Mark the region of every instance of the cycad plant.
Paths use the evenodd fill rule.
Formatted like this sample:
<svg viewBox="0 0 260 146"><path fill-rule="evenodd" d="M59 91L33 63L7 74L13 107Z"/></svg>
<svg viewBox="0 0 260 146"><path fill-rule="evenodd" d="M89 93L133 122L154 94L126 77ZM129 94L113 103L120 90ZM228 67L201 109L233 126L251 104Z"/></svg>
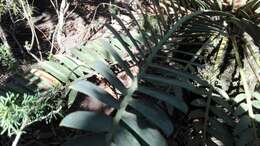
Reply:
<svg viewBox="0 0 260 146"><path fill-rule="evenodd" d="M74 138L63 144L67 146L78 145L104 145L133 146L144 145L161 146L168 145L165 137L169 137L177 127L174 127L174 123L169 115L175 116L170 112L173 108L174 113L188 113L188 119L193 124L184 137L190 139L188 145L257 145L257 127L259 103L259 93L254 91L254 86L249 87L248 79L245 75L245 63L254 60L255 66L259 67L258 53L259 37L259 2L255 0L249 1L239 8L232 3L223 3L217 0L211 1L194 0L176 1L151 1L156 15L150 16L150 10L140 12L144 16L143 27L139 23L139 19L135 18L131 11L126 12L136 25L134 29L138 29L138 33L129 30L119 18L112 16L118 25L125 32L121 32L110 24L105 25L112 32L111 37L103 37L90 41L85 45L79 48L72 48L62 54L54 55L49 61L41 61L33 66L32 73L46 80L51 84L65 90L68 98L68 107L70 107L79 95L85 94L100 101L113 112L106 113L95 111L77 111L67 115L59 125L86 131L90 133ZM238 79L236 91L226 88L222 80L223 72L233 65L234 75L238 74ZM191 92L191 111L188 107L183 98L187 92ZM200 79L196 74L198 70L207 82ZM106 83L106 88L98 85L99 80ZM256 68L253 75L259 78ZM119 77L122 73L128 82ZM138 68L133 72L131 68ZM249 69L254 68L250 64ZM230 81L225 83L234 83Z"/></svg>
<svg viewBox="0 0 260 146"><path fill-rule="evenodd" d="M178 53L183 55L180 57L194 55L188 62L190 70L194 72L199 69L201 74L213 87L213 95L206 99L200 98L193 101L192 105L198 108L190 113L190 119L204 118L203 126L197 122L194 123L194 129L199 133L202 129L203 133L203 143L221 145L258 145L258 111L255 103L257 102L257 84L259 84L259 34L260 30L259 23L259 11L260 1L256 0L240 1L226 2L218 0L214 1L191 0L187 0L177 3L188 13L193 13L197 11L202 11L202 14L192 19L188 23L184 24L181 30L179 31L182 36L190 36L184 39L185 41L189 40L191 44L195 42L200 42L202 47L187 46L187 43L181 44L182 49L178 49ZM192 47L196 49L185 49ZM250 121L245 122L246 118ZM201 117L202 114L206 116ZM197 144L202 142L196 142Z"/></svg>
<svg viewBox="0 0 260 146"><path fill-rule="evenodd" d="M85 94L92 98L97 99L114 111L109 115L95 111L77 111L68 115L62 120L60 125L63 126L87 131L92 133L71 140L63 145L116 145L133 146L144 145L161 146L168 145L164 136L168 137L173 133L174 125L168 115L166 105L187 114L188 108L182 97L183 92L192 92L199 95L207 96L209 89L207 83L201 80L201 79L186 72L181 71L168 62L160 61L158 59L161 53L165 53L168 47L167 42L172 39L173 34L177 32L184 23L194 17L198 16L202 12L198 12L181 19L168 30L158 34L152 38L150 33L140 29L141 32L136 34L128 30L121 20L115 16L112 16L125 33L118 33L114 27L107 23L106 26L112 33L113 37L103 37L89 42L83 47L69 49L69 52L63 54L55 55L53 59L34 65L38 70L42 70L53 76L59 85L64 87L68 96L68 106L72 104L79 93ZM97 85L97 82L92 80L93 76L107 83L110 90L107 90ZM123 73L129 81L126 85L117 75ZM139 29L141 28L131 12L127 14L133 19ZM138 68L138 71L133 72L129 69L133 67Z"/></svg>

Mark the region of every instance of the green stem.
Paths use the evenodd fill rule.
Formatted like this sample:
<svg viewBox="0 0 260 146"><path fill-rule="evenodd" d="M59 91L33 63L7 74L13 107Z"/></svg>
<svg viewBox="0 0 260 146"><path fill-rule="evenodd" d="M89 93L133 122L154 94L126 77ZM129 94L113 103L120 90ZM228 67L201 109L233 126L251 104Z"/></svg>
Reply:
<svg viewBox="0 0 260 146"><path fill-rule="evenodd" d="M207 104L206 108L204 123L203 132L204 130L203 135L203 143L206 144L207 137L205 136L207 136L207 132L208 122L209 117L208 114L209 116L210 107L212 96L212 90L213 90L211 86L210 86L208 94Z"/></svg>
<svg viewBox="0 0 260 146"><path fill-rule="evenodd" d="M23 121L21 126L17 133L15 138L12 144L12 146L17 146L23 132L23 131L27 125L27 119L26 117Z"/></svg>
<svg viewBox="0 0 260 146"><path fill-rule="evenodd" d="M138 86L138 80L137 78L133 78L133 83L131 84L133 84L129 90L128 90L127 94L123 99L121 103L120 108L117 112L113 120L113 125L111 135L109 135L107 139L108 145L109 145L113 144L111 142L113 138L113 137L116 132L118 128L118 126L124 112L125 111L128 104L132 99L132 96L138 87L137 84Z"/></svg>

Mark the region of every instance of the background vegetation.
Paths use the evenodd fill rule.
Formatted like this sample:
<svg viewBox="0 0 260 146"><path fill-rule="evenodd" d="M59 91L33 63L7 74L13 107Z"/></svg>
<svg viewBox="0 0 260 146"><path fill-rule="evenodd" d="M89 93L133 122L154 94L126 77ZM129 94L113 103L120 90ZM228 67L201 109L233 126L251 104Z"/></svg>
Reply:
<svg viewBox="0 0 260 146"><path fill-rule="evenodd" d="M123 0L110 1L36 0L32 1L22 0L0 0L0 34L1 38L0 53L0 129L1 133L0 144L4 146L62 145L67 146L141 146L145 145L154 146L185 146L216 145L255 146L259 146L260 98L259 88L260 74L260 58L259 54L260 36L260 0L254 0L160 0L129 1Z"/></svg>

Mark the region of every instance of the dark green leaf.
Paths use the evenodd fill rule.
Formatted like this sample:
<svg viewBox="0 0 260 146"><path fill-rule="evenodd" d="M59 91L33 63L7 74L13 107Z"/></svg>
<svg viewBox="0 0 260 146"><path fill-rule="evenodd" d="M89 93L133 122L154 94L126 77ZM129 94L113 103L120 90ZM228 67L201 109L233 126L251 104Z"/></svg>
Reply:
<svg viewBox="0 0 260 146"><path fill-rule="evenodd" d="M68 57L64 55L55 55L55 58L60 59L58 60L62 63L68 68L72 71L79 76L84 76L84 72L87 73L92 72L89 67L88 69L87 67L80 64L75 61L76 59Z"/></svg>
<svg viewBox="0 0 260 146"><path fill-rule="evenodd" d="M201 79L197 76L190 74L186 72L181 71L176 69L171 68L167 68L157 64L151 64L150 67L156 68L160 70L158 71L166 71L173 74L175 76L179 76L177 77L191 79L197 81L203 85L207 85L209 84L205 81Z"/></svg>
<svg viewBox="0 0 260 146"><path fill-rule="evenodd" d="M43 61L45 62L40 62L38 65L45 70L61 81L65 83L71 78L71 79L75 79L76 77L74 73L67 68L58 63L50 61Z"/></svg>
<svg viewBox="0 0 260 146"><path fill-rule="evenodd" d="M120 42L124 47L125 49L128 53L133 61L137 63L139 61L137 61L135 56L132 51L131 49L130 51L128 44L124 41L126 40L123 40L121 36L119 34L111 25L107 24L104 25L115 35L115 36Z"/></svg>
<svg viewBox="0 0 260 146"><path fill-rule="evenodd" d="M193 92L201 95L205 94L205 90L204 92L203 89L201 89L197 88L190 83L181 81L176 79L168 78L161 76L149 74L146 74L142 77L145 79L151 82L155 81L156 82L164 84L171 86L178 86Z"/></svg>
<svg viewBox="0 0 260 146"><path fill-rule="evenodd" d="M141 49L137 43L137 42L133 37L122 21L115 15L112 15L122 28L123 28L127 35L130 39L134 45L140 53L143 58L144 56L143 50L141 50Z"/></svg>
<svg viewBox="0 0 260 146"><path fill-rule="evenodd" d="M95 55L81 51L80 49L71 49L70 51L72 54L73 55L81 61L84 62L87 66L88 67L92 67L97 60L99 60L99 58Z"/></svg>
<svg viewBox="0 0 260 146"><path fill-rule="evenodd" d="M108 44L105 46L109 46L104 48L105 49L110 53L111 53L111 54L118 63L123 69L125 72L126 70L127 75L131 78L133 79L133 75L129 68L130 68L128 64L124 61L118 53L118 52L115 51L108 43L109 42L104 41L104 44Z"/></svg>
<svg viewBox="0 0 260 146"><path fill-rule="evenodd" d="M119 127L114 136L114 144L117 146L141 146L137 139L127 130L125 128Z"/></svg>
<svg viewBox="0 0 260 146"><path fill-rule="evenodd" d="M143 140L147 145L152 146L167 146L166 140L164 138L160 133L160 132L155 129L147 127L147 124L146 124L141 121L139 123L137 116L133 114L125 112L123 115L122 119L125 124L132 130L133 130L134 133L139 136L139 138Z"/></svg>
<svg viewBox="0 0 260 146"><path fill-rule="evenodd" d="M95 132L95 133L102 132L106 132L111 130L112 126L112 118L101 113L84 111L78 111L68 115L61 121L60 126L62 126L76 129L88 131Z"/></svg>
<svg viewBox="0 0 260 146"><path fill-rule="evenodd" d="M89 49L97 51L97 53L98 53L105 59L112 63L112 64L117 63L113 56L112 57L112 53L107 50L113 49L116 49L116 52L120 54L120 55L118 56L123 57L123 54L125 54L125 52L121 50L116 48L117 47L112 48L112 46L110 44L108 38L107 40L102 38L98 39L97 39L90 42L88 44L86 47ZM112 41L115 39L113 38L110 40Z"/></svg>
<svg viewBox="0 0 260 146"><path fill-rule="evenodd" d="M181 111L185 113L188 111L188 107L185 102L181 99L179 98L181 97L176 97L172 95L168 94L164 92L161 92L157 90L149 88L143 86L139 86L138 89L138 91L148 95L155 98L163 101L167 103L168 103L174 107L175 107Z"/></svg>
<svg viewBox="0 0 260 146"><path fill-rule="evenodd" d="M94 68L96 72L97 71L99 73L109 81L110 83L111 84L122 93L124 94L126 93L126 89L124 85L122 83L116 76L110 68L105 64L103 62L97 61Z"/></svg>
<svg viewBox="0 0 260 146"><path fill-rule="evenodd" d="M171 121L165 113L164 111L163 111L157 106L151 103L145 102L138 100L132 99L132 101L128 104L132 107L139 112L145 117L152 123L158 127L168 136L170 136L171 133L172 135L173 130L173 126Z"/></svg>
<svg viewBox="0 0 260 146"><path fill-rule="evenodd" d="M102 102L110 106L118 109L120 106L119 101L118 101L112 96L103 89L96 85L88 81L83 80L79 80L74 82L70 85L70 88L77 91L85 94L88 95L93 98L96 98Z"/></svg>

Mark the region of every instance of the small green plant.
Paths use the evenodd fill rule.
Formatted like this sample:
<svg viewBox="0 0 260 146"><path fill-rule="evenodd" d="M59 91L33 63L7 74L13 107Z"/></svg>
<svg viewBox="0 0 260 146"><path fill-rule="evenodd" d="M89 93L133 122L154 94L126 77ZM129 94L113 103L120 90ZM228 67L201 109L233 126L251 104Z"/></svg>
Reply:
<svg viewBox="0 0 260 146"><path fill-rule="evenodd" d="M19 9L17 1L13 2L15 1L5 0L0 0L0 16L6 12L7 11L11 12L15 14L17 14L17 13Z"/></svg>
<svg viewBox="0 0 260 146"><path fill-rule="evenodd" d="M14 57L13 56L13 55L10 50L10 48L8 48L4 45L0 44L0 66L5 67L5 68L10 69L14 66L16 61Z"/></svg>
<svg viewBox="0 0 260 146"><path fill-rule="evenodd" d="M58 114L61 109L61 108L56 109L55 105L50 104L50 98L48 94L38 94L32 95L26 94L22 95L10 92L9 92L4 95L0 97L0 127L1 135L6 133L9 137L16 135L15 139L13 142L12 146L16 146L19 140L25 129L26 128L32 124L36 122L44 120L49 121L51 120L54 115Z"/></svg>

